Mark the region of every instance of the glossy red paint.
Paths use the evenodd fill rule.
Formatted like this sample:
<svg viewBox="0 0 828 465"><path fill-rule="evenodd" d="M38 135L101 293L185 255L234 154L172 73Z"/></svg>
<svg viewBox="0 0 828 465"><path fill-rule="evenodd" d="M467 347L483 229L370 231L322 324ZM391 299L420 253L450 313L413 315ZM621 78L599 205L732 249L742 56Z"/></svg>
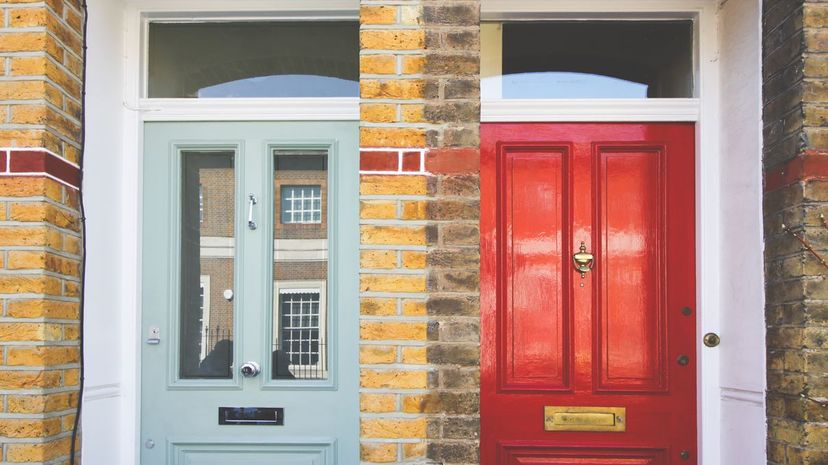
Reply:
<svg viewBox="0 0 828 465"><path fill-rule="evenodd" d="M504 123L482 125L481 170L481 300L482 324L481 393L481 465L619 464L662 465L696 464L696 374L694 125L681 123L545 124ZM626 407L626 432L545 432L543 406ZM582 242L595 257L593 269L582 278L571 261ZM687 366L677 363L682 354L690 358Z"/></svg>

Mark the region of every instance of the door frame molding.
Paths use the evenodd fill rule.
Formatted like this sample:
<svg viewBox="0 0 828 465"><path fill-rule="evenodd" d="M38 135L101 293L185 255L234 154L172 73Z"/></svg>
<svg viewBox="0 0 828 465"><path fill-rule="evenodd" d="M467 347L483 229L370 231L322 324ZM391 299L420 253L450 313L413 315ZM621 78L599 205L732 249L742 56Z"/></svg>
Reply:
<svg viewBox="0 0 828 465"><path fill-rule="evenodd" d="M720 333L721 296L720 273L720 241L722 224L718 208L721 198L720 180L722 168L720 161L720 111L718 5L716 0L539 0L482 0L481 21L518 21L566 19L595 20L692 19L695 23L696 99L637 100L602 99L524 100L506 100L487 98L484 93L481 105L481 122L584 122L588 121L625 122L696 121L696 217L697 335L713 332ZM703 465L721 465L722 400L720 351L707 349L699 338L695 347L699 358L697 378L697 406L698 456Z"/></svg>
<svg viewBox="0 0 828 465"><path fill-rule="evenodd" d="M141 271L142 267L141 222L143 183L143 127L146 121L359 121L359 98L291 98L198 100L194 99L142 99L142 68L145 61L144 32L147 18L182 21L215 20L326 20L337 19L358 20L359 0L236 0L231 4L221 0L131 0L123 6L123 100L121 114L112 116L121 119L123 130L121 150L124 162L119 173L112 174L122 179L120 209L117 215L124 246L122 271L118 284L123 290L120 303L123 317L118 330L121 342L120 391L120 464L138 465L140 461L141 343L142 294Z"/></svg>

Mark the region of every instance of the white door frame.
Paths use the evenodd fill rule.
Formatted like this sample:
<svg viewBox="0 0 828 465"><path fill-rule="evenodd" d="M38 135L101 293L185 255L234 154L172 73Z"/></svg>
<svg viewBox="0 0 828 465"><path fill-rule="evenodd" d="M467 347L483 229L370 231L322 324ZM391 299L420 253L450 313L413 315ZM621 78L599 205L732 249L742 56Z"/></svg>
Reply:
<svg viewBox="0 0 828 465"><path fill-rule="evenodd" d="M228 20L358 20L359 0L236 0L232 2L221 0L133 0L124 6L124 81L123 110L121 115L124 133L122 150L124 163L122 174L122 206L119 220L122 224L124 251L120 282L123 290L121 308L123 317L120 332L122 344L121 383L122 389L120 447L120 464L137 465L140 461L140 400L141 346L143 338L136 329L141 327L141 234L143 143L143 125L151 121L359 121L359 98L314 99L305 98L235 99L148 99L143 97L145 50L144 44L147 19L157 19L181 21Z"/></svg>
<svg viewBox="0 0 828 465"><path fill-rule="evenodd" d="M718 1L712 0L482 0L482 21L581 20L692 19L695 24L695 38L696 98L652 100L573 99L569 100L502 100L495 94L484 89L481 110L481 122L584 122L588 121L623 122L689 121L697 123L696 148L697 327L698 381L698 457L703 465L721 465L722 415L722 391L720 387L720 351L703 346L701 335L710 332L720 333L721 295L720 276L720 171L720 109L719 78Z"/></svg>

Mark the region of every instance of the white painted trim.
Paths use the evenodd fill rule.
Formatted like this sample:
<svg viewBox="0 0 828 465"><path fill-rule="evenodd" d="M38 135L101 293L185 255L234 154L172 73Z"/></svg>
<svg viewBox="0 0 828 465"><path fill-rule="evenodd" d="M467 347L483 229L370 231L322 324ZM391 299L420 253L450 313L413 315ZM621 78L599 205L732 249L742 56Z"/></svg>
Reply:
<svg viewBox="0 0 828 465"><path fill-rule="evenodd" d="M116 398L120 396L120 385L117 383L111 383L94 386L85 386L83 393L83 402L92 402L98 400L110 398Z"/></svg>
<svg viewBox="0 0 828 465"><path fill-rule="evenodd" d="M480 69L481 99L483 103L490 100L498 100L502 98L502 23L498 22L481 22L480 40L481 44Z"/></svg>
<svg viewBox="0 0 828 465"><path fill-rule="evenodd" d="M144 121L352 121L359 120L359 98L270 98L266 99L140 99L137 110L141 112Z"/></svg>
<svg viewBox="0 0 828 465"><path fill-rule="evenodd" d="M224 0L135 0L128 3L130 7L157 16L180 18L181 17L220 17L235 16L259 18L265 15L269 17L294 17L298 14L308 14L314 17L329 16L334 13L351 18L358 16L359 0L235 0L231 2ZM186 15L182 13L192 13L195 15Z"/></svg>
<svg viewBox="0 0 828 465"><path fill-rule="evenodd" d="M765 393L758 391L734 388L722 387L722 399L737 400L735 401L745 402L764 407L765 397Z"/></svg>
<svg viewBox="0 0 828 465"><path fill-rule="evenodd" d="M358 19L359 3L354 0L304 0L300 2L292 0L237 0L231 3L220 0L146 0L130 2L125 9L125 57L124 108L140 113L142 121L359 121L359 98L315 98L217 99L145 99L146 31L149 19L189 22L235 20L354 20Z"/></svg>
<svg viewBox="0 0 828 465"><path fill-rule="evenodd" d="M700 101L696 99L575 99L504 99L483 101L481 108L481 122L564 122L568 121L587 122L692 122L700 120Z"/></svg>
<svg viewBox="0 0 828 465"><path fill-rule="evenodd" d="M620 18L641 19L664 18L662 19L688 18L703 10L716 10L716 2L705 0L554 0L481 0L482 21L504 20L573 19L615 19Z"/></svg>
<svg viewBox="0 0 828 465"><path fill-rule="evenodd" d="M698 96L695 119L669 119L673 121L698 121L696 146L697 304L698 309L697 330L698 335L720 331L721 293L719 276L721 271L720 242L722 222L720 215L721 190L720 110L718 4L716 0L523 0L482 0L482 17L484 21L504 21L567 19L693 19L695 23L696 46L694 64L697 69L696 90ZM706 348L699 337L696 350L699 357L698 372L698 457L703 465L722 465L722 416L723 393L720 387L720 351ZM658 121L656 107L639 103L638 114L633 110L634 102L624 112L618 103L599 102L593 102L592 112L599 112L615 121ZM588 113L566 104L543 107L544 102L524 106L530 117L549 117L551 121L587 122ZM495 117L516 118L513 107L509 113L509 104L494 100L483 100L482 105L483 121L493 121ZM689 102L668 109L673 103L667 102L660 117L689 117ZM764 443L754 446L764 448ZM579 102L588 106L590 102Z"/></svg>

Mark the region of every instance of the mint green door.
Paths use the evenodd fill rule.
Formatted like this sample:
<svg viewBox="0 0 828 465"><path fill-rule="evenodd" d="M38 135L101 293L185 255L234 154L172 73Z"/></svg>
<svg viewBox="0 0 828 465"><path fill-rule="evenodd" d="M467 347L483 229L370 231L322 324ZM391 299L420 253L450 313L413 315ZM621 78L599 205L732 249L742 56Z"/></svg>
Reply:
<svg viewBox="0 0 828 465"><path fill-rule="evenodd" d="M358 199L358 126L351 122L190 122L145 124L143 195L140 452L142 465L350 465L358 463Z"/></svg>

